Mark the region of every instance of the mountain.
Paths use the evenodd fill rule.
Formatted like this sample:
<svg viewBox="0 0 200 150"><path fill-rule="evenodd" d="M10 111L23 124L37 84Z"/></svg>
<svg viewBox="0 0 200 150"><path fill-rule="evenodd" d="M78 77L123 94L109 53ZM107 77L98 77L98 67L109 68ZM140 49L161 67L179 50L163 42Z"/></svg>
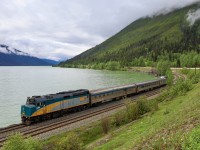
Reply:
<svg viewBox="0 0 200 150"><path fill-rule="evenodd" d="M0 66L51 66L52 64L42 60L43 59L40 59L36 57L34 57L30 55L29 54L22 51L18 50L14 48L12 48L6 45L2 45L1 43L0 48Z"/></svg>
<svg viewBox="0 0 200 150"><path fill-rule="evenodd" d="M57 65L62 61L57 61L49 59L41 59L44 61L52 65Z"/></svg>
<svg viewBox="0 0 200 150"><path fill-rule="evenodd" d="M105 63L111 61L117 61L124 65L129 65L134 59L138 59L141 57L153 62L157 61L161 56L169 56L171 61L176 61L172 59L179 56L170 55L172 54L188 52L193 50L200 53L200 19L200 6L199 2L185 7L177 9L167 13L163 13L149 17L144 17L137 20L132 23L119 32L102 43L70 59L60 63L59 66L82 65L89 65L101 63Z"/></svg>

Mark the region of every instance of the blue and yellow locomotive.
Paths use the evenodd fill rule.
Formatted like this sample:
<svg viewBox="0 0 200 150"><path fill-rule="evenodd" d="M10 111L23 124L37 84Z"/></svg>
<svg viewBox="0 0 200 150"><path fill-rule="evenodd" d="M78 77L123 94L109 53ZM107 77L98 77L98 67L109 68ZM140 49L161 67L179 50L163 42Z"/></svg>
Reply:
<svg viewBox="0 0 200 150"><path fill-rule="evenodd" d="M63 92L41 96L36 96L28 97L27 100L26 105L22 105L21 108L21 113L22 123L26 123L28 125L32 123L33 122L42 121L40 120L50 119L56 116L62 115L63 111L65 110L69 111L72 109L83 109L89 106L89 91L84 89L79 89L81 90Z"/></svg>

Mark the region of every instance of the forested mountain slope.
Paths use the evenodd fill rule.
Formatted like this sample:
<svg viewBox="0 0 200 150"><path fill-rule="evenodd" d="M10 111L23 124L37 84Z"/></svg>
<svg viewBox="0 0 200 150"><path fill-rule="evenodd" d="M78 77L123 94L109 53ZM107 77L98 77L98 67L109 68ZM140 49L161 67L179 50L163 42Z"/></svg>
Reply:
<svg viewBox="0 0 200 150"><path fill-rule="evenodd" d="M177 62L180 54L186 53L192 51L200 52L200 21L198 17L200 12L200 3L196 3L189 6L182 8L174 10L166 14L162 14L149 17L140 18L129 25L118 33L102 43L78 55L73 58L59 64L60 66L77 65L89 65L101 63L105 63L111 61L118 61L122 65L127 65L134 64L134 60L138 61L138 58L142 56L146 61L155 62L162 56L166 57L171 61Z"/></svg>

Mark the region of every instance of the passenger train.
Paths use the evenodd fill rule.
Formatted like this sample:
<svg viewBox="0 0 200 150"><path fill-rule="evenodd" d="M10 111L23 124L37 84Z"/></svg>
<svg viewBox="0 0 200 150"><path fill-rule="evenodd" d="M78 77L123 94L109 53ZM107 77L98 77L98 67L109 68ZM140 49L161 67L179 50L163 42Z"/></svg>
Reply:
<svg viewBox="0 0 200 150"><path fill-rule="evenodd" d="M107 101L110 101L123 98L132 95L142 92L152 90L159 87L166 85L166 78L158 78L158 79L151 81L146 82L129 84L107 88L92 90L83 89L71 91L61 92L54 94L45 95L41 96L36 96L28 97L27 100L26 105L22 105L21 108L21 115L22 123L28 125L35 122L39 122L45 120L46 120L60 116L62 116L64 112L79 111Z"/></svg>

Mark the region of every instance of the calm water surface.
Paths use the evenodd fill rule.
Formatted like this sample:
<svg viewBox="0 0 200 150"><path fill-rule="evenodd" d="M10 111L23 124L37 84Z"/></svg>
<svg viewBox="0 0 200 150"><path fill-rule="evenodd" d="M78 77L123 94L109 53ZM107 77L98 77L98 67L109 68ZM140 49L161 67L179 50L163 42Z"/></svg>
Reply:
<svg viewBox="0 0 200 150"><path fill-rule="evenodd" d="M81 88L88 89L95 89L117 85L134 82L146 81L155 77L145 74L141 73L129 72L115 71L117 72L111 71L104 71L84 69L61 68L49 67L0 67L0 128L12 124L18 123L21 121L20 116L20 106L26 103L26 99L28 96L49 94L63 91L81 89Z"/></svg>

